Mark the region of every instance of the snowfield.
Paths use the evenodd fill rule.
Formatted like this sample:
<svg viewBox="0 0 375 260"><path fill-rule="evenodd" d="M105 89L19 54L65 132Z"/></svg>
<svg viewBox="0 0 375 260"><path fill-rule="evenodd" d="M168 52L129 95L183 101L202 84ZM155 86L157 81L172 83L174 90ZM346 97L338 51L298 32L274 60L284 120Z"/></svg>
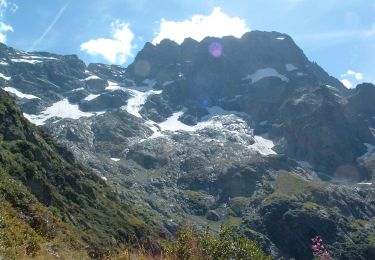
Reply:
<svg viewBox="0 0 375 260"><path fill-rule="evenodd" d="M112 91L117 90L122 88L116 83L111 81L110 81L106 81L108 82L108 86L104 89L108 91Z"/></svg>
<svg viewBox="0 0 375 260"><path fill-rule="evenodd" d="M149 96L162 93L162 91L160 90L154 90L153 88L157 81L153 80L147 79L142 82L145 86L121 88L124 90L130 93L132 97L128 99L127 105L122 107L122 109L127 111L129 113L137 117L142 118L142 117L139 113L146 101Z"/></svg>
<svg viewBox="0 0 375 260"><path fill-rule="evenodd" d="M155 126L152 129L155 133L148 138L156 138L165 135L167 131L175 132L180 131L190 132L193 134L199 134L199 131L206 129L210 129L218 130L225 134L229 138L241 143L252 150L264 155L276 154L277 153L273 150L274 144L272 140L267 139L267 136L259 136L253 135L253 129L247 124L247 119L250 119L249 115L243 112L225 110L217 106L207 108L210 114L204 117L203 117L201 122L194 126L190 126L185 124L179 120L179 117L183 115L184 111L179 111L174 113L168 118L164 122L158 123L149 120L146 124Z"/></svg>
<svg viewBox="0 0 375 260"><path fill-rule="evenodd" d="M374 152L375 148L375 146L367 143L364 143L364 145L365 145L367 149L366 153L365 153L357 159L360 160L364 160L368 159L369 156Z"/></svg>
<svg viewBox="0 0 375 260"><path fill-rule="evenodd" d="M159 94L163 91L159 90L147 89L143 89L139 88L139 90L134 88L128 88L127 90L132 96L128 101L127 105L121 108L127 111L129 113L137 117L142 118L141 114L139 112L145 103L147 99L150 95Z"/></svg>
<svg viewBox="0 0 375 260"><path fill-rule="evenodd" d="M30 94L25 94L18 90L14 88L10 87L6 87L2 89L4 90L15 95L20 98L31 99L40 99L40 98L34 95Z"/></svg>
<svg viewBox="0 0 375 260"><path fill-rule="evenodd" d="M166 81L161 85L164 87L168 85L172 84L176 81L170 80L172 81Z"/></svg>
<svg viewBox="0 0 375 260"><path fill-rule="evenodd" d="M92 76L89 76L86 78L79 80L82 81L86 81L98 79L102 79L101 78L95 75L90 75Z"/></svg>
<svg viewBox="0 0 375 260"><path fill-rule="evenodd" d="M34 55L29 55L28 53L22 52L17 52L18 56L13 58L12 57L11 62L16 63L26 63L35 64L44 62L48 60L57 60L57 58L53 57L42 56Z"/></svg>
<svg viewBox="0 0 375 260"><path fill-rule="evenodd" d="M21 59L11 59L12 62L17 63L28 63L33 64L40 63L43 62L39 60L35 60Z"/></svg>
<svg viewBox="0 0 375 260"><path fill-rule="evenodd" d="M265 137L259 136L254 136L255 142L254 144L249 147L253 148L256 151L263 155L266 155L277 154L272 148L275 146L272 140L266 139Z"/></svg>
<svg viewBox="0 0 375 260"><path fill-rule="evenodd" d="M273 68L263 68L265 69L260 69L253 73L253 74L248 75L242 79L245 80L251 80L252 85L253 84L259 81L264 78L271 77L275 77L280 79L283 81L287 82L290 80L285 76L283 75L278 72Z"/></svg>
<svg viewBox="0 0 375 260"><path fill-rule="evenodd" d="M285 64L286 70L289 72L299 69L297 67L292 64Z"/></svg>
<svg viewBox="0 0 375 260"><path fill-rule="evenodd" d="M86 101L90 101L94 99L95 99L101 95L99 94L89 94L88 96L83 99Z"/></svg>
<svg viewBox="0 0 375 260"><path fill-rule="evenodd" d="M65 118L78 119L82 117L89 117L99 114L97 113L93 113L83 112L79 109L78 105L71 104L69 103L67 98L64 99L55 103L40 114L38 115L34 115L24 114L24 116L32 122L37 125L43 125L49 119L54 117L61 118Z"/></svg>
<svg viewBox="0 0 375 260"><path fill-rule="evenodd" d="M0 78L4 78L3 79L8 81L12 78L4 75L5 74L0 73Z"/></svg>

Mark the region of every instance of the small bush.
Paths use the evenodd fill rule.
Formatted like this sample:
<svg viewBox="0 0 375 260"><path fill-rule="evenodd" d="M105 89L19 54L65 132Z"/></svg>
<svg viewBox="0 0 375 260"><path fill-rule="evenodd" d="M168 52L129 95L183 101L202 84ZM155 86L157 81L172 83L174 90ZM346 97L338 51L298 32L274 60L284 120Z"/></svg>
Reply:
<svg viewBox="0 0 375 260"><path fill-rule="evenodd" d="M229 227L222 227L218 235L211 234L208 229L204 232L200 232L192 227L188 227L179 231L176 238L176 241L167 244L165 249L166 259L175 260L193 260L197 259L214 260L235 259L270 260L272 257L267 256L256 242L248 239L243 234L239 234Z"/></svg>
<svg viewBox="0 0 375 260"><path fill-rule="evenodd" d="M244 212L245 212L249 205L249 200L248 198L239 196L240 197L235 197L231 199L229 205L231 209L235 212L236 216L242 216Z"/></svg>

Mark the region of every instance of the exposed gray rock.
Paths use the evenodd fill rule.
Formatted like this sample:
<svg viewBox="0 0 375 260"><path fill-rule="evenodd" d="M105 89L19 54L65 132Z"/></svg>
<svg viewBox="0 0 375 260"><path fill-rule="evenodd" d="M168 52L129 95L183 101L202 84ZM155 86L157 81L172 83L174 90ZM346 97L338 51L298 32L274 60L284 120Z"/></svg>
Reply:
<svg viewBox="0 0 375 260"><path fill-rule="evenodd" d="M216 211L212 210L210 210L209 212L208 210L207 216L206 216L208 220L215 221L219 221L220 219L220 217Z"/></svg>

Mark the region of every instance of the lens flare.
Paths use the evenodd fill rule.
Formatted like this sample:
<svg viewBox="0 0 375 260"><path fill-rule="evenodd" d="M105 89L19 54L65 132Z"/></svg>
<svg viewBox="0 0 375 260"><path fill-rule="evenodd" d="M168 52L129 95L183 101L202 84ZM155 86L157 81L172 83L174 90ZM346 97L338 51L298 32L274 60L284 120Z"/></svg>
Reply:
<svg viewBox="0 0 375 260"><path fill-rule="evenodd" d="M209 51L210 55L216 58L220 57L222 54L223 49L222 45L218 42L212 42L209 46Z"/></svg>
<svg viewBox="0 0 375 260"><path fill-rule="evenodd" d="M360 175L356 167L352 165L346 164L345 164L338 167L337 168L334 173L334 176L336 180L344 182L358 182L360 179Z"/></svg>
<svg viewBox="0 0 375 260"><path fill-rule="evenodd" d="M134 71L135 75L139 77L147 77L149 75L151 68L151 66L149 62L144 60L137 60L135 64Z"/></svg>

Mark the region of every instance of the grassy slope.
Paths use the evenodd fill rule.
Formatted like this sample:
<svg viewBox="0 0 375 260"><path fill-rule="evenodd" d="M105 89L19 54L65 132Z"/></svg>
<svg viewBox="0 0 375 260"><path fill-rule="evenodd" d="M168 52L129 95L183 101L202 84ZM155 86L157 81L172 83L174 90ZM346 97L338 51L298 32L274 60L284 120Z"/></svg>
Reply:
<svg viewBox="0 0 375 260"><path fill-rule="evenodd" d="M119 202L115 195L103 180L74 161L73 156L66 150L58 145L49 137L42 133L22 116L22 112L16 107L13 98L0 89L0 254L8 258L32 255L44 250L64 252L64 247L80 252L83 247L91 255L100 255L109 254L117 249L127 242L132 242L144 239L149 235L150 231L142 219L138 218L130 206Z"/></svg>
<svg viewBox="0 0 375 260"><path fill-rule="evenodd" d="M275 189L272 193L263 197L258 214L252 215L245 218L244 227L248 226L266 235L270 239L282 250L284 254L296 257L296 259L312 259L311 246L311 238L319 234L324 237L326 245L333 256L339 259L371 259L370 257L375 251L375 246L373 232L374 223L375 218L362 218L352 216L356 211L365 210L365 204L356 204L360 201L352 201L350 196L339 197L341 194L334 190L339 188L322 182L314 181L308 181L290 173L283 173L273 183ZM345 207L339 208L341 202L346 200L358 208L352 212L345 212ZM336 207L332 207L329 202L336 199ZM369 191L367 196L372 196L373 192ZM368 205L373 198L368 197ZM249 234L254 231L246 230ZM362 191L362 195L365 196L365 191Z"/></svg>

